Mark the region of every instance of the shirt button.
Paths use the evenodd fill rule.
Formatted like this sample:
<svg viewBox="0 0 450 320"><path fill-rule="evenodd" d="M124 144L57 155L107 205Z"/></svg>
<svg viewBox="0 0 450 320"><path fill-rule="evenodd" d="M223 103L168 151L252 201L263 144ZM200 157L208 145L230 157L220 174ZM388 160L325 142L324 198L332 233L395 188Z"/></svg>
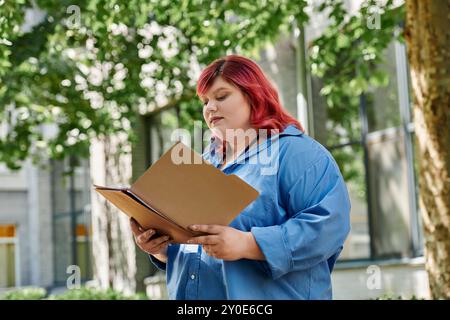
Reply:
<svg viewBox="0 0 450 320"><path fill-rule="evenodd" d="M192 281L193 280L195 279L195 275L193 273L191 276Z"/></svg>

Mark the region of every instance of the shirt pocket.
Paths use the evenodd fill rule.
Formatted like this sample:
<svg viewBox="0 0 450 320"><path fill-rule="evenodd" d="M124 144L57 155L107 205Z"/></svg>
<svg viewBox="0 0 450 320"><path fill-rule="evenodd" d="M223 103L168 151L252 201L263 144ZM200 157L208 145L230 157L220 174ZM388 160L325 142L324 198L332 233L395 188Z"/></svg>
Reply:
<svg viewBox="0 0 450 320"><path fill-rule="evenodd" d="M260 174L260 166L245 164L247 165L238 166L233 173L249 184L259 192L259 197L245 208L233 221L230 225L240 229L249 231L253 226L263 227L266 226L279 225L286 221L286 210L280 205L278 197L279 197L277 178L276 176L265 176Z"/></svg>

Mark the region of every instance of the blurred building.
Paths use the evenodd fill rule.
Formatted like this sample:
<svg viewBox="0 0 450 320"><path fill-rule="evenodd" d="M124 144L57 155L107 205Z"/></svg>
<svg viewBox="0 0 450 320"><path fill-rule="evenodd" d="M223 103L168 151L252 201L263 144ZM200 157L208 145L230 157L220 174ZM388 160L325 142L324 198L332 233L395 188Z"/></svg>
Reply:
<svg viewBox="0 0 450 320"><path fill-rule="evenodd" d="M41 166L36 166L27 161L21 171L13 172L4 167L0 167L0 237L0 290L13 287L28 286L38 286L48 288L60 285L65 285L68 277L74 273L66 268L72 265L80 266L80 281L92 278L92 260L90 246L90 185L89 170L86 160L73 167L73 175L68 173L72 167L68 161L49 161Z"/></svg>

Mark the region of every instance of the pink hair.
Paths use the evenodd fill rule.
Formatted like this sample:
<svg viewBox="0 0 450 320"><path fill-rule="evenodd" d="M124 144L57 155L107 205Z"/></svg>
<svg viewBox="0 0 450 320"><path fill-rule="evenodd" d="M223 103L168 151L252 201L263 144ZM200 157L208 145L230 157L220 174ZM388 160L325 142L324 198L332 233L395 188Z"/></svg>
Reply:
<svg viewBox="0 0 450 320"><path fill-rule="evenodd" d="M282 107L279 98L277 91L267 78L261 69L256 63L249 59L238 55L228 55L214 61L203 70L199 78L197 85L197 95L200 96L204 95L212 85L215 79L220 76L229 83L239 88L247 98L251 108L250 122L252 127L256 129L274 129L278 129L281 133L289 124L294 124L299 130L303 131L301 124Z"/></svg>

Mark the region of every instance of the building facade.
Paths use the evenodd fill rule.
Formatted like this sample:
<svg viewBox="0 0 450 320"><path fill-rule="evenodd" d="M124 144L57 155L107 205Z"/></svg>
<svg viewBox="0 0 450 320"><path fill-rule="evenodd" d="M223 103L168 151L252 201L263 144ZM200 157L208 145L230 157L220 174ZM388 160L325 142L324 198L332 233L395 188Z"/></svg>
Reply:
<svg viewBox="0 0 450 320"><path fill-rule="evenodd" d="M74 175L68 174L69 162L49 161L38 166L27 161L20 171L10 171L3 166L0 170L0 291L13 287L36 286L48 288L64 284L69 276L73 274L68 267L73 265L80 266L80 281L90 279L92 274L90 244L90 203L89 194L90 188L89 169L86 161L79 163L74 169Z"/></svg>

